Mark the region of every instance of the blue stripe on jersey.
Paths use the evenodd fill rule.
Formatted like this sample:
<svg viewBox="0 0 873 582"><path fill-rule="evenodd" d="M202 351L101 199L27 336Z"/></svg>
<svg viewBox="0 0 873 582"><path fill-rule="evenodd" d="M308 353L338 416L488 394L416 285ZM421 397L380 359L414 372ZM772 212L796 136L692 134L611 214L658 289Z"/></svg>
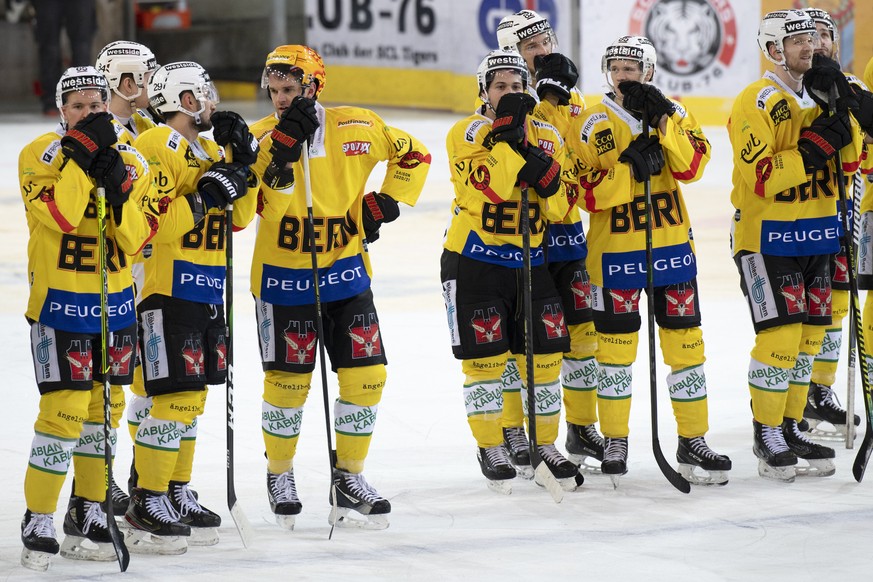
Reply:
<svg viewBox="0 0 873 582"><path fill-rule="evenodd" d="M260 298L269 303L281 305L306 305L315 303L315 296L312 287L312 269L292 269L264 264L260 289ZM319 282L320 301L325 302L337 301L352 297L366 291L372 284L361 256L356 255L338 260L330 268L319 268Z"/></svg>
<svg viewBox="0 0 873 582"><path fill-rule="evenodd" d="M475 260L510 268L523 268L523 249L514 245L508 244L498 246L485 244L476 232L470 231L463 250L462 255ZM531 248L531 266L543 265L544 259L542 247Z"/></svg>
<svg viewBox="0 0 873 582"><path fill-rule="evenodd" d="M175 260L173 266L173 274L172 297L182 299L197 303L216 304L223 304L223 299L225 276L225 266L207 266L179 260Z"/></svg>
<svg viewBox="0 0 873 582"><path fill-rule="evenodd" d="M603 287L610 289L641 289L646 287L646 269L645 250L635 250L630 252L604 253L602 257ZM697 275L696 258L688 241L680 244L653 249L654 286L658 287L690 281Z"/></svg>
<svg viewBox="0 0 873 582"><path fill-rule="evenodd" d="M547 258L550 263L572 261L586 258L588 252L587 242L581 222L570 224L549 224L548 229L548 239Z"/></svg>
<svg viewBox="0 0 873 582"><path fill-rule="evenodd" d="M760 253L778 256L808 256L837 253L840 249L839 237L841 230L836 215L817 218L797 219L793 221L762 220L761 232Z"/></svg>
<svg viewBox="0 0 873 582"><path fill-rule="evenodd" d="M100 293L77 293L49 288L38 320L45 325L63 331L85 333L101 333L100 308ZM116 331L136 323L136 312L132 287L119 292L111 293L107 297L108 326L110 331Z"/></svg>

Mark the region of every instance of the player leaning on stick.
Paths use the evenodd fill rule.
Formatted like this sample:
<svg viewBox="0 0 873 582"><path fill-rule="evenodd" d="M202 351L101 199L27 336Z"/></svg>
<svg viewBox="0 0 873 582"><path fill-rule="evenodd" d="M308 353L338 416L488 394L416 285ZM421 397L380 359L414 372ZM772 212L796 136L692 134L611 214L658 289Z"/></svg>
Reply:
<svg viewBox="0 0 873 582"><path fill-rule="evenodd" d="M547 220L561 221L569 210L566 187L561 180L560 160L564 159L563 140L554 127L529 116L536 102L526 91L529 73L524 59L515 51L499 50L489 53L476 70L482 108L453 126L446 139L455 194L441 262L441 276L454 356L460 360L465 377L464 396L468 419L477 447L477 459L490 487L502 492L510 491L507 481L517 474L507 455L501 425L503 399L501 377L511 353L525 354L522 301L522 235L520 215L522 196L520 181L529 185L533 315L534 388L537 400L536 421L537 445L541 457L555 477L574 487L577 470L555 447L561 406L560 371L562 356L570 347L561 299L543 259L543 236ZM523 358L518 359L521 377L527 377Z"/></svg>
<svg viewBox="0 0 873 582"><path fill-rule="evenodd" d="M707 381L704 372L704 352L696 262L689 217L679 184L699 180L711 156L711 146L691 113L666 97L651 82L655 71L656 51L648 38L626 35L607 48L601 65L611 92L573 122L567 143L578 163L573 170L579 183L579 202L590 214L588 267L591 275L595 327L598 333L597 359L600 369L597 393L601 427L606 441L601 471L616 479L627 471L629 420L632 390L632 365L636 359L641 319L639 309L641 291L646 287L644 182L650 181L653 209L654 313L665 363L672 369L666 380L678 431L677 457L683 477L695 484L726 484L731 464L729 457L714 452L703 439L708 429Z"/></svg>
<svg viewBox="0 0 873 582"><path fill-rule="evenodd" d="M734 156L731 201L736 209L732 226L732 251L740 274L741 287L748 302L756 334L747 376L753 411L754 447L760 476L792 482L796 474L829 475L835 471L833 450L813 443L797 428L804 411L814 356L820 351L827 328L831 325L831 291L830 256L840 251L840 226L837 211L838 190L835 156L840 149L846 174L856 170L861 151L860 133L853 130L848 113L840 108L831 116L819 107L804 86L804 78L829 84L842 73L827 66L813 67L813 54L818 42L814 22L804 11L788 10L767 13L759 26L758 46L774 67L736 97L728 126ZM808 464L796 469L798 457Z"/></svg>
<svg viewBox="0 0 873 582"><path fill-rule="evenodd" d="M105 186L107 205L111 207L107 228L108 328L112 335L107 357L110 368L112 422L115 427L122 411L123 393L119 385L131 382L135 344L137 339L133 288L128 255L136 254L151 234L150 224L140 209L140 200L150 198L153 186L146 163L132 148L117 143L116 129L107 110L110 94L105 78L92 67L68 68L57 85L56 98L62 121L56 130L39 137L23 149L19 158L20 183L29 230L28 263L30 294L26 316L31 325L31 340L40 404L24 485L27 510L22 524L23 566L46 570L52 554L59 552L52 517L72 458L75 480L63 527L66 537L60 551L67 558L109 561L116 560L101 503L105 500L103 373L100 369L101 353L100 295L102 282L97 251L98 226L95 185ZM94 543L83 545L83 537Z"/></svg>
<svg viewBox="0 0 873 582"><path fill-rule="evenodd" d="M145 263L145 280L137 310L141 332L140 349L146 394L152 399L152 408L137 430L135 444L135 466L138 479L126 516L133 529L128 541L131 552L156 553L183 553L190 545L211 545L218 542L219 516L201 505L189 488L199 416L203 413L208 384L222 384L226 377L226 333L223 299L226 260L225 241L225 206L234 203L233 226L242 229L254 216L256 196L259 180L247 167L256 159L257 145L241 118L233 112L215 112L219 97L205 70L195 62L176 62L159 67L147 83L151 106L165 123L143 133L136 141L137 148L147 159L155 175L157 193L150 203L156 215L157 231L152 241L152 255ZM212 128L216 142L198 135ZM233 162L227 162L222 144L233 152Z"/></svg>
<svg viewBox="0 0 873 582"><path fill-rule="evenodd" d="M261 138L261 152L256 169L271 190L263 187L258 201L260 220L252 264L251 290L255 297L264 380L262 430L266 449L268 498L278 524L290 529L302 507L296 491L293 466L304 405L309 394L317 346L316 310L304 169L301 157L305 141L310 162L313 214L325 348L339 383L339 396L334 405L335 452L331 503L336 492L337 511L329 515L331 524L378 529L387 527L391 504L366 481L363 472L387 375L382 333L371 289L372 274L367 245L378 238L380 225L397 219L400 212L398 202L411 206L417 202L430 167L431 155L414 136L387 125L372 111L356 107L323 107L317 100L327 82L323 61L315 50L301 45L283 45L268 54L261 84L267 90L276 112L254 124L251 131ZM386 174L379 192L365 193L366 180L377 163L386 162ZM352 509L367 520L349 515Z"/></svg>
<svg viewBox="0 0 873 582"><path fill-rule="evenodd" d="M589 278L585 265L587 246L580 212L575 205L561 222L549 222L546 237L546 260L556 287L561 295L571 342L570 350L564 354L561 376L567 428L566 447L571 461L590 469L592 465L584 463L587 457L602 462L603 442L594 425L597 420L596 402L597 369L594 354L596 347L596 334L593 323ZM531 81L527 92L538 101L531 117L552 124L565 139L570 123L586 108L581 94L575 86L578 76L576 65L568 58L557 52L557 40L547 19L533 11L523 10L502 19L497 28L498 45L503 49L517 50L525 60ZM503 431L510 458L520 473L533 474L530 463L527 439L524 432L524 418L521 394L522 380L516 364L516 355L511 355L504 373Z"/></svg>

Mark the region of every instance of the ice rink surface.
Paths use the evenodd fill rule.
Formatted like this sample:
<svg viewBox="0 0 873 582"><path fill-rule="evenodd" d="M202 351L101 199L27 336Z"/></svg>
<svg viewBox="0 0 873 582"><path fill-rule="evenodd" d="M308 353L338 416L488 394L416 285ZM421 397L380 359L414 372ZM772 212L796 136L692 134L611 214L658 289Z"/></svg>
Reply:
<svg viewBox="0 0 873 582"><path fill-rule="evenodd" d="M859 485L850 474L855 452L837 444L837 473L832 477L799 479L791 485L768 482L757 476L746 375L753 333L728 246L731 154L725 128L706 128L715 153L701 181L684 188L698 252L710 414L709 444L734 460L727 487L693 489L689 496L677 492L663 478L651 453L646 327L641 332L631 422L629 470L616 491L604 477L593 476L559 505L531 481L515 480L509 497L488 491L475 459L475 444L465 421L460 364L452 358L439 281L439 257L452 194L444 143L447 131L460 115L379 109L385 119L422 139L433 155L433 167L418 205L382 229L381 239L371 247L375 293L389 364L389 377L364 475L392 503L391 526L385 531L336 530L328 541L329 466L319 373L315 374L294 466L303 508L293 532L282 531L272 522L265 487L265 467L260 422L262 380L248 279L254 228L235 235L235 329L236 487L241 506L256 530L254 547L244 549L225 505L225 396L223 386L212 389L200 427L192 487L199 491L201 502L222 515L221 542L216 547L192 547L185 555L170 557L132 555L127 580L347 580L548 580L552 579L712 581L719 580L863 580L869 575L873 542L873 474ZM25 509L22 485L38 402L23 311L27 300L26 256L27 230L18 187L17 158L22 146L54 125L37 116L0 115L0 313L3 383L0 412L0 580L101 579L117 576L117 564L78 562L56 557L48 573L38 574L20 567L20 521ZM675 461L676 434L665 386L667 370L658 359L660 441L669 461ZM125 483L131 448L126 427L121 427L117 465L117 482ZM240 111L250 123L268 112L263 104L220 105ZM837 394L845 401L845 353L838 373ZM368 186L377 190L383 177L378 166ZM329 375L330 400L336 396L335 376ZM58 507L66 508L69 478ZM61 537L62 512L58 510L54 519ZM563 450L563 427L557 444Z"/></svg>

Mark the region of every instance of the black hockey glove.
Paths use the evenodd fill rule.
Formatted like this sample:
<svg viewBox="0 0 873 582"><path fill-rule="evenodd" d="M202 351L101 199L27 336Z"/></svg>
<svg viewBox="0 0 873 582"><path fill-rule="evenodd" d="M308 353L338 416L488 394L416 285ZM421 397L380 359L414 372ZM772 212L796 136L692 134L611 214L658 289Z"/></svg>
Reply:
<svg viewBox="0 0 873 582"><path fill-rule="evenodd" d="M873 93L864 90L851 84L857 105L852 111L856 120L862 129L869 135L873 135Z"/></svg>
<svg viewBox="0 0 873 582"><path fill-rule="evenodd" d="M821 54L813 54L813 66L803 74L803 84L812 98L822 109L826 113L830 112L829 97L832 89L836 89L836 108L839 113L857 106L854 93L851 89L849 83L837 62Z"/></svg>
<svg viewBox="0 0 873 582"><path fill-rule="evenodd" d="M293 169L286 164L281 167L277 166L274 162L270 162L265 170L262 179L263 183L268 187L274 190L281 191L286 190L294 184L294 176Z"/></svg>
<svg viewBox="0 0 873 582"><path fill-rule="evenodd" d="M115 148L110 147L99 151L87 173L97 181L98 186L102 185L105 189L107 203L113 207L120 207L127 201L133 188L129 173L120 154Z"/></svg>
<svg viewBox="0 0 873 582"><path fill-rule="evenodd" d="M568 105L572 89L576 84L579 78L577 67L570 59L559 53L552 53L548 55L537 55L534 60L537 80L536 91L541 100L545 99L547 95L554 94L558 100L558 105Z"/></svg>
<svg viewBox="0 0 873 582"><path fill-rule="evenodd" d="M379 229L382 224L394 221L399 217L400 211L398 203L387 194L376 192L371 192L363 196L362 214L365 237L370 244L379 239Z"/></svg>
<svg viewBox="0 0 873 582"><path fill-rule="evenodd" d="M815 170L823 168L830 159L834 157L837 151L852 142L851 126L848 113L841 112L830 116L823 114L816 118L809 127L802 129L798 142L798 148L803 159L804 166L809 170Z"/></svg>
<svg viewBox="0 0 873 582"><path fill-rule="evenodd" d="M625 109L640 114L643 121L651 127L658 127L662 115L671 115L675 110L675 104L664 96L662 92L655 86L634 81L622 81L618 87L623 96L623 105Z"/></svg>
<svg viewBox="0 0 873 582"><path fill-rule="evenodd" d="M272 132L272 145L270 151L273 161L279 168L290 162L295 162L300 159L302 151L302 142L308 141L319 127L319 122L314 100L297 96L283 113Z"/></svg>
<svg viewBox="0 0 873 582"><path fill-rule="evenodd" d="M198 182L197 188L202 198L206 212L212 208L224 209L227 205L246 195L248 188L248 166L235 162L230 163L222 162L216 162L202 175Z"/></svg>
<svg viewBox="0 0 873 582"><path fill-rule="evenodd" d="M65 155L77 163L82 170L88 171L98 152L116 143L117 137L112 122L112 116L109 112L90 113L73 128L68 130L61 140L62 149Z"/></svg>
<svg viewBox="0 0 873 582"><path fill-rule="evenodd" d="M540 148L535 146L522 146L519 151L525 159L525 164L519 171L517 175L518 179L533 187L539 197L547 198L555 194L559 191L561 169L559 164L548 154Z"/></svg>
<svg viewBox="0 0 873 582"><path fill-rule="evenodd" d="M258 142L251 133L246 123L237 113L229 111L217 111L210 117L213 125L213 137L220 146L230 146L233 154L233 161L246 165L252 165L256 160L260 147Z"/></svg>
<svg viewBox="0 0 873 582"><path fill-rule="evenodd" d="M520 92L518 93L507 93L502 96L495 110L496 117L492 124L492 128L485 140L485 146L490 149L496 142L505 142L515 147L523 141L525 136L525 124L526 116L534 109L536 102L534 98L526 93Z"/></svg>
<svg viewBox="0 0 873 582"><path fill-rule="evenodd" d="M641 134L635 138L619 156L618 161L627 163L631 166L634 178L638 182L643 183L653 175L658 175L665 164L664 152L657 137Z"/></svg>

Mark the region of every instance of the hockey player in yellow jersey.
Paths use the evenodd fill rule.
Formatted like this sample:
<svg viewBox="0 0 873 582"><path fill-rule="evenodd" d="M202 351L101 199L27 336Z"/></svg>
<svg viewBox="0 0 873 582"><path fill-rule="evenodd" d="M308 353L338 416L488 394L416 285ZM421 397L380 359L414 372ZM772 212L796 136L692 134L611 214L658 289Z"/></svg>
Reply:
<svg viewBox="0 0 873 582"><path fill-rule="evenodd" d="M830 256L840 251L840 228L836 204L838 192L834 155L841 149L843 169L848 175L857 169L861 152L861 134L853 129L847 112L840 111L831 116L819 107L804 86L803 78L827 77L827 67L813 68L813 54L818 42L814 21L804 11L788 10L765 14L758 31L758 46L774 67L736 97L728 126L734 156L731 201L736 210L731 232L732 252L740 273L742 291L747 298L756 334L748 375L753 411L754 447L760 476L792 482L797 474L826 476L834 473L834 450L812 443L797 427L804 410L814 357L820 350L827 328L831 325L831 291ZM796 468L799 456L808 464Z"/></svg>
<svg viewBox="0 0 873 582"><path fill-rule="evenodd" d="M109 111L123 131L119 131L119 141L131 145L139 134L156 125L146 111L148 104L147 81L157 68L155 56L149 48L139 43L121 40L109 43L98 53L95 68L106 77L112 95L109 105ZM131 389L133 393L129 403L121 402L122 407L127 406L128 419L136 419L135 425L128 423L132 442L135 438L136 428L150 406L143 387L138 354ZM111 490L115 516L122 517L126 510L129 502L129 495L116 484L114 472ZM135 299L138 303L144 279L142 251L132 258L131 270L134 281ZM150 248L147 244L144 253L150 253ZM128 483L135 483L135 478Z"/></svg>
<svg viewBox="0 0 873 582"><path fill-rule="evenodd" d="M55 131L40 136L23 149L19 158L20 185L28 224L28 277L30 292L26 315L31 327L31 339L40 403L24 486L27 509L22 525L22 564L33 569L46 570L53 553L76 559L111 561L116 559L101 504L105 498L103 372L95 362L101 361L101 277L97 253L99 226L96 217L96 184L104 185L109 213L107 220L108 329L112 334L107 356L110 367L110 382L117 385L131 382L137 334L129 255L136 254L152 233L150 223L141 210L140 201L151 197L153 186L146 161L129 146L117 142L116 128L107 110L110 94L105 78L92 67L68 68L57 85L56 98L62 121ZM74 486L62 527L67 537L59 549L52 518L71 461L74 468ZM111 390L112 426L117 426L123 405L123 393L118 385Z"/></svg>
<svg viewBox="0 0 873 582"><path fill-rule="evenodd" d="M561 300L544 260L543 239L547 221L563 221L570 209L567 188L560 179L560 161L564 160L564 141L554 126L529 116L536 102L527 94L528 70L525 61L516 51L499 49L488 54L478 67L477 77L482 105L474 114L454 124L446 139L455 194L441 262L441 276L454 356L460 360L465 377L464 394L468 422L477 445L477 459L490 488L505 493L511 491L508 481L518 474L507 456L501 425L503 400L501 376L511 353L525 354L520 276L523 259L520 213L522 194L519 181L529 184L533 315L534 388L538 404L535 412L538 455L565 489L574 489L577 470L555 447L561 408L560 371L562 354L571 348ZM518 360L520 377L527 377L523 357Z"/></svg>
<svg viewBox="0 0 873 582"><path fill-rule="evenodd" d="M137 307L141 336L140 349L146 393L152 400L152 408L137 430L135 442L135 467L138 479L125 517L132 527L128 536L130 551L148 553L184 553L190 545L211 545L217 543L220 517L200 504L189 488L197 433L197 418L203 413L208 385L226 382L226 333L223 299L226 260L225 243L225 206L234 204L233 228L244 228L254 216L259 180L248 167L256 159L257 146L238 114L216 111L218 95L206 71L195 62L176 62L159 67L148 81L148 95L153 110L164 118L164 123L141 134L134 143L152 168L158 192L148 205L155 216L157 231L151 242L152 256L146 261L142 299ZM218 143L199 134L212 128ZM232 163L219 143L233 153ZM226 130L227 126L236 128L231 135Z"/></svg>
<svg viewBox="0 0 873 582"><path fill-rule="evenodd" d="M585 266L587 246L579 209L574 205L562 221L549 223L546 242L546 259L556 287L561 295L571 341L570 350L564 355L561 377L567 428L566 446L570 460L588 470L598 470L603 451L603 440L596 429L596 390L597 372L595 356L596 340L591 303L589 278ZM553 125L562 137L566 137L571 121L585 109L584 98L576 87L578 72L575 63L557 51L557 40L548 20L532 10L522 10L502 19L497 28L498 47L505 50L517 50L525 60L530 80L527 92L538 100L532 116ZM503 412L502 423L505 443L513 463L520 475L532 476L521 399L522 380L513 354L509 360L503 376ZM586 462L588 458L595 460L597 464Z"/></svg>
<svg viewBox="0 0 873 582"><path fill-rule="evenodd" d="M282 45L268 54L261 81L276 111L253 125L252 132L261 139L261 151L256 170L270 189L262 188L258 206L260 219L252 264L251 290L255 298L264 380L262 430L267 456L267 493L278 524L291 530L302 506L297 494L293 465L305 402L310 390L317 346L315 293L312 288L313 271L302 153L306 147L311 171L313 224L320 284L319 289L325 348L339 383L339 396L334 406L335 453L329 522L342 527L385 528L392 505L365 480L363 472L387 375L382 331L373 298L368 246L379 237L381 223L394 221L400 214L399 203L412 206L417 202L430 167L431 157L424 145L405 131L387 125L372 111L356 107L323 107L317 99L326 85L325 65L316 51L303 45ZM386 162L386 174L379 192L364 193L367 177L379 162Z"/></svg>
<svg viewBox="0 0 873 582"><path fill-rule="evenodd" d="M590 214L588 267L591 279L595 326L598 333L597 359L600 369L597 391L600 425L606 441L601 470L616 482L627 470L629 419L632 390L632 365L637 357L640 294L646 286L644 182L650 181L653 219L654 314L665 364L671 369L667 382L678 431L677 459L681 475L694 484L726 484L731 464L729 457L713 452L703 437L708 430L707 383L703 368L704 354L696 262L689 219L680 185L698 180L711 156L710 145L692 114L651 85L657 59L654 47L645 37L623 36L605 50L601 67L612 91L573 122L567 141L576 163L572 172L579 185L579 202Z"/></svg>

